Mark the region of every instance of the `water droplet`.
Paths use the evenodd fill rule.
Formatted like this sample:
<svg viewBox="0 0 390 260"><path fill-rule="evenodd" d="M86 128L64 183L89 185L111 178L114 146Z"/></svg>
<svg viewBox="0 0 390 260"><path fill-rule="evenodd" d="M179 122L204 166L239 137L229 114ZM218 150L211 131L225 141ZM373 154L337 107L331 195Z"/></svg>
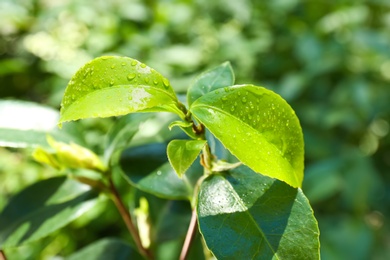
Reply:
<svg viewBox="0 0 390 260"><path fill-rule="evenodd" d="M137 65L138 62L135 60L134 59L131 63L132 67L133 66Z"/></svg>
<svg viewBox="0 0 390 260"><path fill-rule="evenodd" d="M216 90L215 93L218 94L219 94L219 90Z"/></svg>
<svg viewBox="0 0 390 260"><path fill-rule="evenodd" d="M149 83L150 79L147 77L143 80L145 80L145 83Z"/></svg>
<svg viewBox="0 0 390 260"><path fill-rule="evenodd" d="M115 67L115 65L113 65L112 64L111 69L114 69Z"/></svg>
<svg viewBox="0 0 390 260"><path fill-rule="evenodd" d="M158 80L156 79L154 79L153 82L156 86L158 84Z"/></svg>
<svg viewBox="0 0 390 260"><path fill-rule="evenodd" d="M286 125L287 128L289 125L289 120L287 120Z"/></svg>
<svg viewBox="0 0 390 260"><path fill-rule="evenodd" d="M229 87L224 87L224 91L227 92L229 92Z"/></svg>
<svg viewBox="0 0 390 260"><path fill-rule="evenodd" d="M71 98L74 102L75 98L75 94L72 94L71 97Z"/></svg>
<svg viewBox="0 0 390 260"><path fill-rule="evenodd" d="M162 173L161 171L157 171L156 173L159 177Z"/></svg>
<svg viewBox="0 0 390 260"><path fill-rule="evenodd" d="M123 66L125 66L127 64L124 62L120 64Z"/></svg>
<svg viewBox="0 0 390 260"><path fill-rule="evenodd" d="M133 80L136 76L136 74L135 73L131 73L127 75L127 79L129 80Z"/></svg>
<svg viewBox="0 0 390 260"><path fill-rule="evenodd" d="M246 103L247 101L246 97L243 97L242 100L243 103Z"/></svg>
<svg viewBox="0 0 390 260"><path fill-rule="evenodd" d="M114 81L112 79L110 82L110 86L113 86L114 85Z"/></svg>
<svg viewBox="0 0 390 260"><path fill-rule="evenodd" d="M235 106L232 106L230 110L232 112L236 111L235 110Z"/></svg>
<svg viewBox="0 0 390 260"><path fill-rule="evenodd" d="M132 101L130 100L132 100L132 96L130 94L128 97L128 100Z"/></svg>
<svg viewBox="0 0 390 260"><path fill-rule="evenodd" d="M169 79L163 78L162 80L165 87L168 88L170 84L168 80Z"/></svg>
<svg viewBox="0 0 390 260"><path fill-rule="evenodd" d="M241 92L239 90L238 92L238 96L241 96Z"/></svg>
<svg viewBox="0 0 390 260"><path fill-rule="evenodd" d="M226 101L228 99L227 96L223 96L222 99L224 101Z"/></svg>
<svg viewBox="0 0 390 260"><path fill-rule="evenodd" d="M146 64L142 63L141 64L140 66L143 68L146 68Z"/></svg>

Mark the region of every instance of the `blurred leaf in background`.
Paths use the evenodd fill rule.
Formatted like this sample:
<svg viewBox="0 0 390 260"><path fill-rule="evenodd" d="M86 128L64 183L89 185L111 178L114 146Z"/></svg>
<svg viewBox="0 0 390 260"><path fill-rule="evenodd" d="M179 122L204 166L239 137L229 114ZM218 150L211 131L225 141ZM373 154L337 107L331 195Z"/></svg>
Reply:
<svg viewBox="0 0 390 260"><path fill-rule="evenodd" d="M73 73L86 62L97 56L110 54L132 57L142 61L168 77L176 91L183 94L199 72L229 60L235 71L237 84L250 83L267 87L282 95L296 112L301 121L305 139L305 176L303 190L311 202L320 226L322 259L390 259L390 207L390 21L390 1L383 0L347 1L282 0L268 1L202 0L186 1L182 0L112 1L43 0L37 1L1 0L0 8L0 98L36 102L58 109L66 85ZM0 208L4 206L8 197L36 180L49 177L53 172L29 160L25 152L12 148L1 148L0 153ZM112 120L88 120L76 123L82 130L86 145L98 153L102 151L100 139L110 127ZM107 232L106 227L93 225L109 219L116 212L107 210L102 220L88 224L90 234L55 251L43 251L45 255L69 254L74 247L80 248L93 241L93 237L103 237ZM73 239L75 224L62 232L62 237ZM53 243L62 244L52 238Z"/></svg>

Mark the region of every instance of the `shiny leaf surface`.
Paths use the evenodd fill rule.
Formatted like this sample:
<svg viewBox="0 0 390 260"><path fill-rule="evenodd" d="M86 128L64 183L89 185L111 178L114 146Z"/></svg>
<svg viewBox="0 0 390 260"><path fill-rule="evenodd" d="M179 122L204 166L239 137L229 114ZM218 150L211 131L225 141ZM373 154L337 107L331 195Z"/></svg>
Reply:
<svg viewBox="0 0 390 260"><path fill-rule="evenodd" d="M278 95L271 91L264 88L251 85L239 85L208 93L194 102L190 109L195 117L210 130L234 156L258 173L284 181L294 187L300 187L303 179L303 162L304 156L303 134L297 117L291 107Z"/></svg>
<svg viewBox="0 0 390 260"><path fill-rule="evenodd" d="M176 113L183 117L182 111L178 108L178 100L168 80L153 69L133 59L125 57L116 57L106 56L95 59L83 66L71 79L66 89L61 105L61 114L60 123L68 121L92 117L106 117L124 115L130 113L142 111L168 111Z"/></svg>
<svg viewBox="0 0 390 260"><path fill-rule="evenodd" d="M307 199L299 188L294 188L282 182L257 174L244 165L227 173L210 175L202 184L199 193L197 210L200 229L208 247L218 259L319 259L319 233L318 226L309 203Z"/></svg>
<svg viewBox="0 0 390 260"><path fill-rule="evenodd" d="M172 140L168 145L167 149L167 153L169 161L173 168L175 170L179 177L183 177L182 176L195 160L204 146L206 142L205 140Z"/></svg>

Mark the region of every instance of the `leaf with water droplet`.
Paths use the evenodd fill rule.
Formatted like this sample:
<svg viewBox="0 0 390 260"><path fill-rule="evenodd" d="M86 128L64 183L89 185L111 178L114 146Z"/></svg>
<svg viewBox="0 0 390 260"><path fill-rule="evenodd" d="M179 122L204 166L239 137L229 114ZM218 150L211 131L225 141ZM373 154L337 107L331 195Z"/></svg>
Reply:
<svg viewBox="0 0 390 260"><path fill-rule="evenodd" d="M237 86L232 86L228 92L222 93L211 92L205 95L194 102L190 108L191 112L197 120L207 127L213 135L217 137L227 149L241 161L255 171L264 175L279 179L294 187L300 187L303 179L304 159L304 152L303 135L299 121L295 114L291 113L292 109L280 96L273 92L264 88L251 85L241 85ZM259 111L246 105L247 102L255 102L259 100ZM243 93L247 93L245 103L235 101L243 97ZM226 100L221 99L226 96Z"/></svg>
<svg viewBox="0 0 390 260"><path fill-rule="evenodd" d="M155 70L131 58L123 57L105 56L93 60L82 67L72 78L65 91L62 103L61 112L60 123L75 120L92 117L106 117L123 115L135 112L157 112L161 111L177 113L182 119L185 116L179 107L177 97L168 80ZM84 78L85 73L95 71L94 75Z"/></svg>
<svg viewBox="0 0 390 260"><path fill-rule="evenodd" d="M221 88L232 86L234 83L234 73L232 68L229 62L225 62L219 66L203 73L199 76L195 80L190 87L187 93L187 98L189 106L197 99L207 93L214 90Z"/></svg>
<svg viewBox="0 0 390 260"><path fill-rule="evenodd" d="M268 177L257 174L245 166L241 166L224 173L215 173L206 178L201 185L198 199L197 212L199 229L208 247L218 259L319 259L319 232L318 225L308 201L300 188L293 188L282 182Z"/></svg>

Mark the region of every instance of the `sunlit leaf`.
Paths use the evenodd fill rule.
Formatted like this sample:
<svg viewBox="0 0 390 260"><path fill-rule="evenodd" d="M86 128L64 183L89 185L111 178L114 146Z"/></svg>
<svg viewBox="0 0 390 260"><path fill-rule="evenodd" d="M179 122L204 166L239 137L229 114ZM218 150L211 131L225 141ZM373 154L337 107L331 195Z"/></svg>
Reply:
<svg viewBox="0 0 390 260"><path fill-rule="evenodd" d="M182 117L184 116L182 111L180 110L177 98L168 80L153 69L133 59L125 57L117 57L106 56L95 59L83 66L73 77L70 81L65 91L61 106L61 114L60 123L68 121L92 117L106 117L124 115L130 113L144 111L167 111L176 113Z"/></svg>
<svg viewBox="0 0 390 260"><path fill-rule="evenodd" d="M93 191L90 187L65 177L56 177L35 183L11 198L9 202L0 214L0 248L13 247L42 238L63 227L83 214L94 206L97 201L97 193Z"/></svg>
<svg viewBox="0 0 390 260"><path fill-rule="evenodd" d="M203 73L195 80L188 90L187 95L188 104L190 105L197 99L207 93L220 88L231 86L234 84L234 73L232 68L229 62L225 62L219 66Z"/></svg>
<svg viewBox="0 0 390 260"><path fill-rule="evenodd" d="M205 140L172 140L168 145L167 149L167 153L169 161L172 166L180 178L182 176L195 160L204 146L206 142Z"/></svg>
<svg viewBox="0 0 390 260"><path fill-rule="evenodd" d="M318 226L309 203L307 199L299 188L294 188L280 181L261 175L257 174L245 166L240 167L225 173L211 175L201 185L197 207L199 227L208 247L218 259L319 259L319 233Z"/></svg>
<svg viewBox="0 0 390 260"><path fill-rule="evenodd" d="M303 179L303 162L304 156L303 134L297 117L291 107L278 95L271 91L264 88L251 85L241 85L210 92L194 102L190 109L194 116L209 129L211 133L217 137L227 149L241 161L255 171L262 174L284 181L294 187L300 187Z"/></svg>
<svg viewBox="0 0 390 260"><path fill-rule="evenodd" d="M24 101L4 100L0 100L0 146L20 148L42 146L47 147L46 136L48 134L55 136L56 139L69 142L74 138L65 131L57 131L57 122L59 118L59 113L52 108L31 102Z"/></svg>

